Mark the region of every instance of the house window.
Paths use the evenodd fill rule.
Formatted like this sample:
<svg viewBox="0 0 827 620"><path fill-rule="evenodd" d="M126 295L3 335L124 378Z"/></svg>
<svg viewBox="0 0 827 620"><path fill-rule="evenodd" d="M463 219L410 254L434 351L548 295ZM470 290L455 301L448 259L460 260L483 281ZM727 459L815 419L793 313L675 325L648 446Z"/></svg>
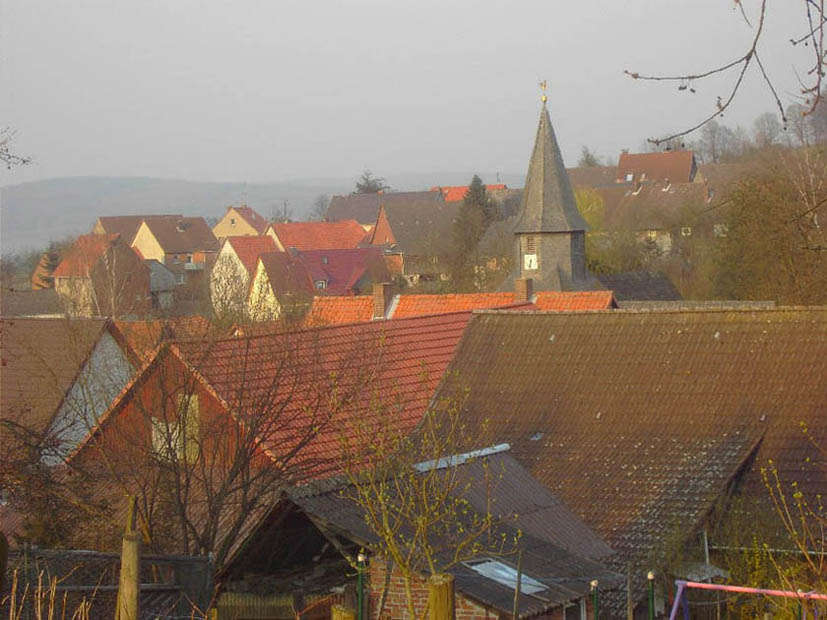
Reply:
<svg viewBox="0 0 827 620"><path fill-rule="evenodd" d="M584 599L582 599L578 602L564 605L564 620L586 620L587 616L586 611L586 604Z"/></svg>
<svg viewBox="0 0 827 620"><path fill-rule="evenodd" d="M715 224L713 227L713 232L716 237L726 237L728 232L728 228L727 224Z"/></svg>
<svg viewBox="0 0 827 620"><path fill-rule="evenodd" d="M326 282L323 280L319 280L314 282L316 290L321 290L326 288Z"/></svg>
<svg viewBox="0 0 827 620"><path fill-rule="evenodd" d="M648 230L647 233L647 239L650 241L656 241L658 236L658 234L657 230Z"/></svg>
<svg viewBox="0 0 827 620"><path fill-rule="evenodd" d="M194 394L190 395L180 394L177 400L177 410L175 420L168 422L161 418L151 418L151 439L153 452L162 459L171 461L175 460L190 463L197 461L200 450L199 437L199 409L198 396Z"/></svg>
<svg viewBox="0 0 827 620"><path fill-rule="evenodd" d="M187 254L186 262L191 264L193 261L193 257L190 253L188 256Z"/></svg>
<svg viewBox="0 0 827 620"><path fill-rule="evenodd" d="M236 221L235 218L230 218L230 224L231 226L235 226L236 225Z"/></svg>
<svg viewBox="0 0 827 620"><path fill-rule="evenodd" d="M177 285L183 285L184 283L184 275L183 273L179 273L175 275Z"/></svg>
<svg viewBox="0 0 827 620"><path fill-rule="evenodd" d="M535 243L535 239L533 235L526 236L526 254L536 254Z"/></svg>
<svg viewBox="0 0 827 620"><path fill-rule="evenodd" d="M681 236L686 237L687 237L691 236L692 232L692 231L691 227L687 226L683 227L680 228Z"/></svg>
<svg viewBox="0 0 827 620"><path fill-rule="evenodd" d="M634 174L632 173L627 173L625 177L625 181L628 182L632 182L634 179Z"/></svg>

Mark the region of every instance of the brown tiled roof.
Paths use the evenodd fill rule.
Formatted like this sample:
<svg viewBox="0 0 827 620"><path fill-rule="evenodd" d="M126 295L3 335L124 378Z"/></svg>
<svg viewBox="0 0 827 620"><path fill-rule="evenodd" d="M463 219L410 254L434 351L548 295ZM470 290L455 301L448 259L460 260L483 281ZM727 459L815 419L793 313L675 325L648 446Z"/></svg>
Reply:
<svg viewBox="0 0 827 620"><path fill-rule="evenodd" d="M360 293L359 286L369 291L373 283L388 282L391 278L381 250L376 247L362 247L364 248L320 250L299 252L296 257L308 270L314 283L325 282L325 289L318 292L334 295L351 295Z"/></svg>
<svg viewBox="0 0 827 620"><path fill-rule="evenodd" d="M641 175L645 174L645 181L651 181L681 183L689 183L693 180L696 169L693 151L669 151L656 153L621 153L618 163L616 177L617 181L625 181L628 174L632 174L634 181L642 180Z"/></svg>
<svg viewBox="0 0 827 620"><path fill-rule="evenodd" d="M121 319L113 321L110 328L113 336L124 349L129 359L138 367L149 361L158 347L162 342L176 339L199 340L208 336L211 328L209 321L204 317L195 315L168 319L126 321Z"/></svg>
<svg viewBox="0 0 827 620"><path fill-rule="evenodd" d="M293 248L301 251L357 248L367 234L364 228L354 218L335 221L273 223L272 227L281 244L285 250Z"/></svg>
<svg viewBox="0 0 827 620"><path fill-rule="evenodd" d="M3 318L16 317L33 317L47 315L65 315L65 310L57 293L54 288L45 288L47 289L18 291L14 290L0 290L0 314Z"/></svg>
<svg viewBox="0 0 827 620"><path fill-rule="evenodd" d="M364 225L375 224L380 206L409 207L419 205L444 203L441 193L426 191L418 191L416 192L387 192L376 194L363 194L337 195L332 197L327 213L327 220L336 221L346 219L354 219Z"/></svg>
<svg viewBox="0 0 827 620"><path fill-rule="evenodd" d="M158 220L166 220L177 221L184 217L180 214L161 214L159 215L140 215L118 216L102 216L98 218L98 222L107 234L120 234L122 238L127 244L131 244L143 221Z"/></svg>
<svg viewBox="0 0 827 620"><path fill-rule="evenodd" d="M75 242L65 253L62 260L53 273L52 277L88 277L92 269L106 252L121 238L118 234L97 235L93 234L80 235Z"/></svg>
<svg viewBox="0 0 827 620"><path fill-rule="evenodd" d="M827 493L827 480L815 447L801 430L802 421L809 427L809 436L823 444L827 434L825 378L827 374L827 308L748 311L536 313L478 312L473 316L439 395L451 396L456 390L469 391L466 413L470 422L488 421L497 440L510 443L515 457L616 550L636 561L656 551L672 530L690 534L741 467L745 468L739 480L742 489L761 498L767 493L759 471L772 457L785 484L796 481L806 493Z"/></svg>
<svg viewBox="0 0 827 620"><path fill-rule="evenodd" d="M103 332L106 321L94 319L35 318L3 318L0 324L0 417L18 422L38 433L46 431L65 395Z"/></svg>
<svg viewBox="0 0 827 620"><path fill-rule="evenodd" d="M645 184L637 189L628 185L622 185L597 189L604 203L604 227L611 230L670 230L685 225L696 225L699 219L704 213L712 210L720 201L716 198L710 199L707 193L707 187L701 183L671 183L667 186L661 183Z"/></svg>
<svg viewBox="0 0 827 620"><path fill-rule="evenodd" d="M238 207L228 207L230 208L234 208L239 215L262 236L267 228L269 223L265 217L261 215L253 209L247 206L240 206Z"/></svg>
<svg viewBox="0 0 827 620"><path fill-rule="evenodd" d="M309 298L314 293L313 282L309 272L303 263L295 258L288 252L280 252L276 251L259 255L258 259L267 274L272 291L280 301L284 301L284 296L291 296L301 298Z"/></svg>
<svg viewBox="0 0 827 620"><path fill-rule="evenodd" d="M249 274L254 275L258 258L261 254L278 251L275 242L270 236L264 236L233 236L227 237L225 243L229 243L235 252L237 256Z"/></svg>
<svg viewBox="0 0 827 620"><path fill-rule="evenodd" d="M145 222L165 253L218 252L218 241L203 217L180 217L178 218L160 218L145 219Z"/></svg>

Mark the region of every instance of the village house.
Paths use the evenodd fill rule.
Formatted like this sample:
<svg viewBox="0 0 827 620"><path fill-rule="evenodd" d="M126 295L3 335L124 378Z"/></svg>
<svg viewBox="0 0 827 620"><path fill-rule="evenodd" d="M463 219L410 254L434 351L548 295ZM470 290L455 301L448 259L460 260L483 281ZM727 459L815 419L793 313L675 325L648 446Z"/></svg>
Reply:
<svg viewBox="0 0 827 620"><path fill-rule="evenodd" d="M142 220L131 245L143 258L156 260L171 269L175 274L179 284L184 284L189 280L201 278L207 265L213 262L218 251L218 242L203 217L183 217L181 218L151 218Z"/></svg>
<svg viewBox="0 0 827 620"><path fill-rule="evenodd" d="M221 240L228 237L235 236L256 236L263 235L268 227L269 223L265 217L246 205L240 206L228 206L225 214L216 224L212 229L213 233L217 239Z"/></svg>
<svg viewBox="0 0 827 620"><path fill-rule="evenodd" d="M111 317L140 316L145 314L151 309L150 280L150 269L138 255L117 234L103 235L81 235L65 253L62 261L52 274L56 291L70 315L90 317Z"/></svg>
<svg viewBox="0 0 827 620"><path fill-rule="evenodd" d="M667 185L671 183L691 183L695 181L698 167L693 151L689 150L670 151L647 153L634 153L622 152L619 158L616 175L616 182L637 184L646 182Z"/></svg>
<svg viewBox="0 0 827 620"><path fill-rule="evenodd" d="M255 275L259 256L265 253L275 252L278 250L272 238L268 236L228 236L223 240L216 260L210 272L210 293L212 306L217 315L222 317L236 315L240 318L246 314L246 305L252 280Z"/></svg>
<svg viewBox="0 0 827 620"><path fill-rule="evenodd" d="M389 281L391 276L382 250L373 246L353 249L315 250L294 252L294 257L305 265L311 277L316 295L341 295L350 296L371 293L375 284Z"/></svg>
<svg viewBox="0 0 827 620"><path fill-rule="evenodd" d="M734 309L722 308L705 310L621 311L597 313L527 313L476 311L435 398L469 394L464 409L466 424L490 423L497 440L510 444L510 454L611 546L618 555L608 563L624 573L631 562L636 602L642 595L647 570L666 572L660 588L672 577L713 571L710 561L726 571L725 548L752 545L752 533L743 541L726 538L720 523L751 507L747 518L755 527L764 522L780 528L761 472L772 464L786 493L794 487L811 499L827 492L827 481L818 453L825 433L823 377L827 376L827 311L823 308ZM669 557L701 557L701 567L669 564ZM614 615L624 614L625 600L621 597L609 602ZM708 538L711 557L704 569L702 541ZM691 552L678 553L684 544Z"/></svg>
<svg viewBox="0 0 827 620"><path fill-rule="evenodd" d="M314 290L314 284L310 272L305 264L290 252L275 251L259 255L247 298L247 314L253 321L271 321L279 318L296 319L305 313L311 301Z"/></svg>
<svg viewBox="0 0 827 620"><path fill-rule="evenodd" d="M169 221L176 222L182 219L184 215L178 214L151 214L145 215L103 216L98 217L91 232L94 234L119 234L126 243L131 246L139 229L144 221Z"/></svg>

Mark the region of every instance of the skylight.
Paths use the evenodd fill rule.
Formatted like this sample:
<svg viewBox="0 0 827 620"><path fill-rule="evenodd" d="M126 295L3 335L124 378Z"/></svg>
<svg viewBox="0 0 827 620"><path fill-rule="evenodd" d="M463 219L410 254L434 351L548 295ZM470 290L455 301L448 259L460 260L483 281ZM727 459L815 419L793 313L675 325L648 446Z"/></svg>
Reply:
<svg viewBox="0 0 827 620"><path fill-rule="evenodd" d="M500 561L491 559L486 559L479 561L466 563L467 566L479 574L511 589L516 589L517 579L517 573L516 569ZM533 594L547 589L547 586L537 580L530 577L523 573L520 580L520 592L524 594Z"/></svg>

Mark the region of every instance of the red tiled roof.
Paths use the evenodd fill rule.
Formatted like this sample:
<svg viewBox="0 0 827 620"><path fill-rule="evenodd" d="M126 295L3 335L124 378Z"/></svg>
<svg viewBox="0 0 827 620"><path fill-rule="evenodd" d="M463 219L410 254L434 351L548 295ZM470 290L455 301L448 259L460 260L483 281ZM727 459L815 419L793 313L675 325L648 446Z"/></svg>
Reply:
<svg viewBox="0 0 827 620"><path fill-rule="evenodd" d="M667 180L674 183L687 183L692 181L695 170L693 151L670 151L657 153L621 153L617 168L617 181L625 181L629 173L633 175L633 181L642 181L641 175L645 173L645 181L658 181L662 182Z"/></svg>
<svg viewBox="0 0 827 620"><path fill-rule="evenodd" d="M209 321L203 316L194 315L170 319L146 320L132 321L118 320L113 321L111 332L113 336L125 349L130 359L141 365L149 361L157 348L163 341L175 339L197 340L206 336L211 328Z"/></svg>
<svg viewBox="0 0 827 620"><path fill-rule="evenodd" d="M262 399L277 403L278 427L263 443L264 449L274 458L281 460L299 440L306 438L309 426L318 426L317 434L299 453L294 462L279 463L289 470L300 465L305 474L325 475L336 471L342 447L341 440L351 424L368 425L379 416L388 416L388 407L393 407L394 431L410 432L420 420L453 354L471 314L466 312L393 321L381 321L335 326L248 338L219 340L207 343L178 343L172 347L189 367L197 371L230 411L249 413L260 408ZM334 386L343 406L331 419L324 407ZM245 390L237 389L243 382Z"/></svg>
<svg viewBox="0 0 827 620"><path fill-rule="evenodd" d="M356 248L366 236L366 231L357 221L352 219L333 222L300 222L275 223L271 226L284 249L294 248L300 251Z"/></svg>
<svg viewBox="0 0 827 620"><path fill-rule="evenodd" d="M79 236L73 245L67 251L63 259L53 273L53 277L88 277L91 270L97 262L104 254L119 238L119 234L109 234L103 235L87 234Z"/></svg>
<svg viewBox="0 0 827 620"><path fill-rule="evenodd" d="M228 207L230 208L234 208L239 215L261 235L265 232L269 224L267 220L253 209L247 206L241 206L239 207Z"/></svg>
<svg viewBox="0 0 827 620"><path fill-rule="evenodd" d="M232 236L226 238L226 243L229 243L249 274L254 275L258 258L262 254L277 251L277 247L273 239L268 236Z"/></svg>
<svg viewBox="0 0 827 620"><path fill-rule="evenodd" d="M314 282L324 281L327 285L322 293L333 295L351 295L357 292L354 288L365 275L370 275L370 284L377 282L385 282L390 280L390 276L383 258L382 250L375 248L357 248L355 249L319 250L300 252L297 257L307 268Z"/></svg>
<svg viewBox="0 0 827 620"><path fill-rule="evenodd" d="M312 303L310 310L305 318L305 326L316 326L366 321L370 321L373 317L373 295L363 295L361 296L315 296Z"/></svg>
<svg viewBox="0 0 827 620"><path fill-rule="evenodd" d="M540 311L566 311L611 309L617 307L612 291L563 292L542 291L535 294L534 304Z"/></svg>
<svg viewBox="0 0 827 620"><path fill-rule="evenodd" d="M503 293L437 294L422 294L400 295L398 302L391 318L404 318L439 313L494 308L513 304L515 295L512 291Z"/></svg>
<svg viewBox="0 0 827 620"><path fill-rule="evenodd" d="M456 202L464 200L466 194L468 190L468 186L434 186L430 190L440 192L446 202ZM506 184L492 184L490 185L485 185L486 191L507 189Z"/></svg>

